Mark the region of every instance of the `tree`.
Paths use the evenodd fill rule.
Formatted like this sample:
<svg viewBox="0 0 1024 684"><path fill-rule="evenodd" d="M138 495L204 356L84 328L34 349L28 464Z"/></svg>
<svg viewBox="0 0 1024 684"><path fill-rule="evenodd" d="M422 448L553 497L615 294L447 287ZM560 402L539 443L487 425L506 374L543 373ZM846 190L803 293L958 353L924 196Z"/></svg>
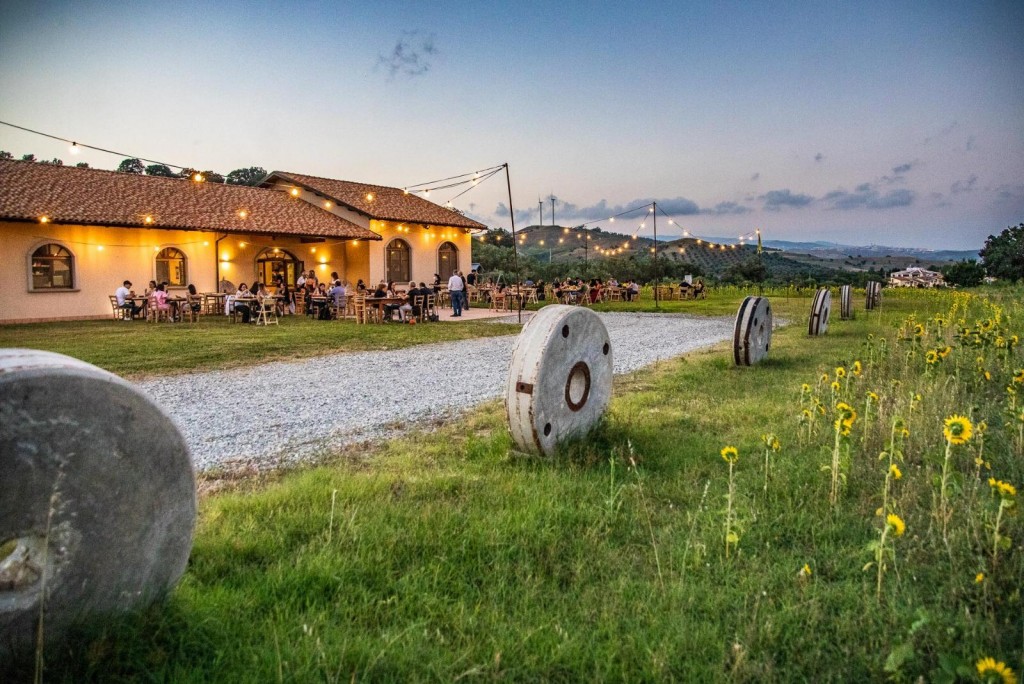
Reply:
<svg viewBox="0 0 1024 684"><path fill-rule="evenodd" d="M973 260L965 260L944 266L941 270L945 280L948 284L962 287L974 287L981 284L985 275L985 271L984 267Z"/></svg>
<svg viewBox="0 0 1024 684"><path fill-rule="evenodd" d="M35 155L33 154L26 154L21 157L22 162L23 161L35 162L36 160Z"/></svg>
<svg viewBox="0 0 1024 684"><path fill-rule="evenodd" d="M59 166L63 166L63 160L58 158L54 158L51 160L40 160L40 163L45 164Z"/></svg>
<svg viewBox="0 0 1024 684"><path fill-rule="evenodd" d="M137 158L129 158L123 160L116 170L121 173L142 174L145 172L145 167L142 161Z"/></svg>
<svg viewBox="0 0 1024 684"><path fill-rule="evenodd" d="M986 271L989 276L1015 281L1024 277L1024 222L1016 227L1009 227L1002 231L999 236L989 236L984 247L979 253L983 260Z"/></svg>
<svg viewBox="0 0 1024 684"><path fill-rule="evenodd" d="M168 166L161 164L153 164L145 168L146 175L172 178L177 177L177 174L172 171Z"/></svg>
<svg viewBox="0 0 1024 684"><path fill-rule="evenodd" d="M4 150L0 150L0 160L12 160L13 158L13 154L9 152Z"/></svg>
<svg viewBox="0 0 1024 684"><path fill-rule="evenodd" d="M268 174L264 168L257 166L242 168L231 171L226 178L226 184L238 185L255 186L259 185Z"/></svg>
<svg viewBox="0 0 1024 684"><path fill-rule="evenodd" d="M77 167L75 168L85 169L89 169L90 167L88 163L86 162L80 162L75 165Z"/></svg>
<svg viewBox="0 0 1024 684"><path fill-rule="evenodd" d="M205 182L212 183L218 183L222 184L225 183L225 177L217 172L210 170L205 170L201 172Z"/></svg>

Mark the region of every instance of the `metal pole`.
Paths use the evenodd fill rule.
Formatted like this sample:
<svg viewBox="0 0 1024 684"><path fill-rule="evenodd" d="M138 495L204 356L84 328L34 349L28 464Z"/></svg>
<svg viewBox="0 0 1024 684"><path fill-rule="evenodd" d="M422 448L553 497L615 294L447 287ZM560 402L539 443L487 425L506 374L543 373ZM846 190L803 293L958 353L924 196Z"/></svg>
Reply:
<svg viewBox="0 0 1024 684"><path fill-rule="evenodd" d="M656 308L660 308L658 292L659 292L658 287L660 284L660 273L658 260L657 225L656 216L657 218L657 207L656 202L653 202L653 218L654 245L655 289L655 300Z"/></svg>
<svg viewBox="0 0 1024 684"><path fill-rule="evenodd" d="M555 224L555 203L557 198L552 194L550 198L551 200L552 208L551 212L552 224L553 227Z"/></svg>
<svg viewBox="0 0 1024 684"><path fill-rule="evenodd" d="M510 179L508 163L506 161L503 165L506 172L507 186L509 202L509 209L512 233L514 252L514 267L516 275L516 286L518 286L521 279L520 276L518 260L518 249L516 246L516 236ZM522 324L522 298L518 297L519 303L517 309L517 321Z"/></svg>
<svg viewBox="0 0 1024 684"><path fill-rule="evenodd" d="M539 200L539 225L543 227L543 200Z"/></svg>

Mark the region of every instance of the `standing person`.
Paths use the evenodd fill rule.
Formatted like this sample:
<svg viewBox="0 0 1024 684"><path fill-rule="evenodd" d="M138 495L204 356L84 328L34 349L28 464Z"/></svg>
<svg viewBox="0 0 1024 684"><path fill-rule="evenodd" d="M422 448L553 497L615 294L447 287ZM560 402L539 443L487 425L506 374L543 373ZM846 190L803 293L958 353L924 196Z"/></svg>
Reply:
<svg viewBox="0 0 1024 684"><path fill-rule="evenodd" d="M130 280L124 280L122 286L115 291L115 295L118 307L124 310L127 315L121 320L132 320L143 307L134 303L134 292L131 290L132 284Z"/></svg>
<svg viewBox="0 0 1024 684"><path fill-rule="evenodd" d="M452 317L461 317L462 313L462 308L463 296L465 287L463 279L459 273L455 271L448 281L448 289L451 301L453 312Z"/></svg>

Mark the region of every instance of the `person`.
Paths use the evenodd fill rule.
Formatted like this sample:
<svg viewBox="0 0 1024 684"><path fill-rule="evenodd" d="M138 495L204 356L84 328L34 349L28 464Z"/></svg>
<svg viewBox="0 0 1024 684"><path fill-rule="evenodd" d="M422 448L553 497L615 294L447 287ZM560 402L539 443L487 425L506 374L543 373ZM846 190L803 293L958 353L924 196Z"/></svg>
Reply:
<svg viewBox="0 0 1024 684"><path fill-rule="evenodd" d="M276 294L281 298L278 301L278 309L280 315L295 314L295 301L294 294L290 289L284 279L280 279L278 285Z"/></svg>
<svg viewBox="0 0 1024 684"><path fill-rule="evenodd" d="M336 279L333 286L328 293L333 300L335 307L343 316L347 301L347 291L341 280Z"/></svg>
<svg viewBox="0 0 1024 684"><path fill-rule="evenodd" d="M163 283L159 283L156 287L153 294L153 299L157 315L161 312L165 312L169 320L174 320L171 316L170 307L166 290L166 285Z"/></svg>
<svg viewBox="0 0 1024 684"><path fill-rule="evenodd" d="M243 323L249 323L251 318L252 312L251 304L254 298L253 292L249 291L247 284L243 282L239 286L234 296L233 305L233 310L237 313L241 314Z"/></svg>
<svg viewBox="0 0 1024 684"><path fill-rule="evenodd" d="M461 276L458 272L454 272L448 282L448 289L451 301L453 312L452 317L462 317L462 308L464 289L464 282Z"/></svg>
<svg viewBox="0 0 1024 684"><path fill-rule="evenodd" d="M536 282L536 296L539 301L545 301L546 297L546 284L544 280L541 279Z"/></svg>
<svg viewBox="0 0 1024 684"><path fill-rule="evenodd" d="M705 286L702 280L699 277L693 287L694 298L699 298L704 296L705 290Z"/></svg>
<svg viewBox="0 0 1024 684"><path fill-rule="evenodd" d="M435 273L433 283L433 289L436 295L440 293L441 285L441 279L439 274Z"/></svg>
<svg viewBox="0 0 1024 684"><path fill-rule="evenodd" d="M632 283L633 283L632 279L627 279L623 285L623 295L624 299L628 302L632 301L633 296Z"/></svg>
<svg viewBox="0 0 1024 684"><path fill-rule="evenodd" d="M630 291L629 302L639 298L640 290L641 289L639 283L632 279L629 286L629 293Z"/></svg>
<svg viewBox="0 0 1024 684"><path fill-rule="evenodd" d="M187 288L187 304L191 310L193 315L194 316L200 312L202 307L202 300L199 296L196 288L193 284L189 284Z"/></svg>
<svg viewBox="0 0 1024 684"><path fill-rule="evenodd" d="M356 286L357 293L365 293L367 289L366 285L362 279L358 279Z"/></svg>
<svg viewBox="0 0 1024 684"><path fill-rule="evenodd" d="M401 305L397 307L400 321L405 322L411 317L415 315L414 306L414 299L420 291L417 288L416 283L411 281L405 296L405 300Z"/></svg>
<svg viewBox="0 0 1024 684"><path fill-rule="evenodd" d="M312 268L306 275L305 285L308 289L309 287L316 288L318 284L318 281L314 270Z"/></svg>
<svg viewBox="0 0 1024 684"><path fill-rule="evenodd" d="M306 277L304 272L300 272L300 273L296 281L296 288L301 289L305 287Z"/></svg>
<svg viewBox="0 0 1024 684"><path fill-rule="evenodd" d="M476 269L471 269L471 273L466 277L466 285L476 287L478 279L478 274Z"/></svg>
<svg viewBox="0 0 1024 684"><path fill-rule="evenodd" d="M120 287L116 289L115 294L118 308L124 309L125 314L122 320L130 321L137 315L142 308L142 305L136 305L134 301L135 293L131 290L132 282L126 279Z"/></svg>
<svg viewBox="0 0 1024 684"><path fill-rule="evenodd" d="M148 285L144 292L143 296L150 300L157 289L157 283L155 280L151 280Z"/></svg>

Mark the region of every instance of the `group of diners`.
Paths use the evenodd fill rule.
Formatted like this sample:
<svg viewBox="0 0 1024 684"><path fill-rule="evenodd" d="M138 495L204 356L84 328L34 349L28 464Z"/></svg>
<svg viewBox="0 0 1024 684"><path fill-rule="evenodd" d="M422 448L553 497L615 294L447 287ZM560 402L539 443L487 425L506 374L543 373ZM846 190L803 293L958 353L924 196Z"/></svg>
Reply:
<svg viewBox="0 0 1024 684"><path fill-rule="evenodd" d="M151 280L142 295L137 295L133 289L133 283L126 279L114 294L116 307L124 312L118 320L129 321L138 318L150 318L157 320L164 318L171 322L180 321L189 309L194 314L199 312L202 306L202 300L193 283L188 285L184 296L171 296L168 291L169 283L165 281L159 282Z"/></svg>

